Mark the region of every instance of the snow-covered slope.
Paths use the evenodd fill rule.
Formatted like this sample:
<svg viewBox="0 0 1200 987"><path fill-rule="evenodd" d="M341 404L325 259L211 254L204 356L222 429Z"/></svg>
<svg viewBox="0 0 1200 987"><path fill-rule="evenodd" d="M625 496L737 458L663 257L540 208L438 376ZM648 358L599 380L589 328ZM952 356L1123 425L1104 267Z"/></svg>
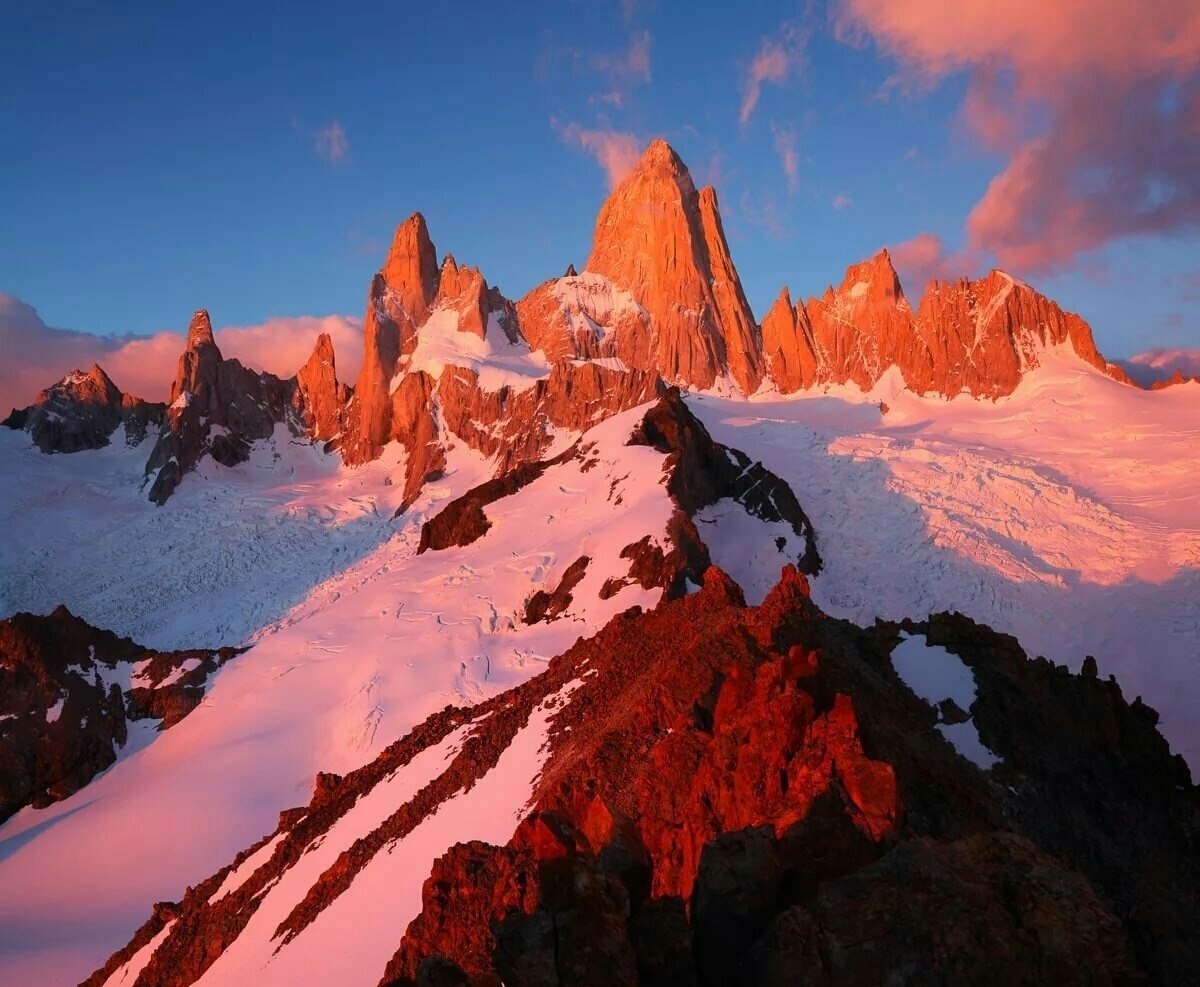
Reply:
<svg viewBox="0 0 1200 987"><path fill-rule="evenodd" d="M1115 382L1068 354L1047 352L1012 396L994 401L925 399L904 390L894 371L868 396L851 387L748 402L696 397L689 403L717 439L759 458L798 492L816 528L825 568L813 584L813 596L825 611L861 623L954 609L1018 637L1026 649L1077 669L1087 654L1096 656L1102 675L1115 674L1127 696L1141 695L1162 714L1164 735L1197 771L1200 762L1200 571L1200 384L1150 394Z"/></svg>
<svg viewBox="0 0 1200 987"><path fill-rule="evenodd" d="M630 570L620 551L648 534L660 539L673 509L662 485L662 453L623 444L642 412L633 410L592 429L593 454L552 467L529 486L486 507L492 530L469 546L416 554L422 521L491 475L495 465L461 445L451 450L447 471L398 519L404 453L393 443L381 459L352 470L281 430L233 470L209 463L161 509L148 504L139 488L145 450L113 445L69 457L41 455L22 433L0 432L0 456L11 479L0 491L0 615L66 604L90 622L156 647L255 646L218 673L205 703L171 731L128 750L118 764L76 795L46 810L21 812L0 829L0 982L70 983L128 939L156 899L172 898L274 829L279 810L308 801L316 772L353 770L446 703L470 704L527 679L555 655L632 605L653 605L660 594L633 584L602 601L603 583ZM1187 718L1200 700L1200 398L1197 384L1152 394L1119 385L1071 358L1047 354L1011 397L994 402L917 399L887 376L870 396L851 389L747 401L698 394L688 401L719 441L747 452L790 482L815 526L825 566L812 591L824 610L861 622L956 609L1018 636L1028 649L1077 668L1086 654L1164 713L1164 733L1195 765L1200 763L1200 734ZM756 600L778 579L780 524L751 517L729 500L699 510L694 520L712 555ZM572 562L591 559L566 615L552 623L523 624L526 601L538 589L553 590Z"/></svg>
<svg viewBox="0 0 1200 987"><path fill-rule="evenodd" d="M123 444L65 459L7 447L3 452L27 480L5 494L5 609L42 608L60 599L91 621L147 641L208 640L256 645L217 676L201 707L149 746L126 757L82 791L44 811L23 810L0 829L0 983L60 984L87 974L143 920L150 905L217 869L273 827L280 809L307 802L317 771L343 772L363 764L429 714L449 703L472 703L528 678L580 636L591 634L628 606L655 604L661 592L630 585L601 601L604 580L629 572L620 550L648 535L660 539L674 507L662 485L662 453L624 445L641 413L617 415L589 433L589 456L551 468L516 496L488 505L489 534L471 546L416 554L422 522L448 500L489 477L493 465L460 446L445 473L402 518L390 519L401 488L388 484L385 462L347 471L307 446L261 445L251 461L189 486L159 509L136 493L138 453L122 459ZM568 611L555 622L524 624L526 600L538 589L553 590L567 567L583 554L593 559Z"/></svg>

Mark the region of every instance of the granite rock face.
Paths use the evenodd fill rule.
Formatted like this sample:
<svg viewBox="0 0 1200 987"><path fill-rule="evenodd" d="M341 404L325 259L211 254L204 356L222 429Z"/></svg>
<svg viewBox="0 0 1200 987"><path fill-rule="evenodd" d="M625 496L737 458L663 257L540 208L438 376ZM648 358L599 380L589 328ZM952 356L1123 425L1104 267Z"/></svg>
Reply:
<svg viewBox="0 0 1200 987"><path fill-rule="evenodd" d="M997 270L976 281L931 282L915 313L904 292L886 249L867 261L850 267L841 285L795 306L785 288L763 321L762 334L769 376L782 394L822 385L852 383L867 391L892 367L900 369L906 385L915 392L952 396L965 393L984 398L998 398L1013 392L1025 373L1037 367L1042 352L1067 346L1078 358L1120 381L1130 383L1123 370L1101 357L1087 323L1016 279Z"/></svg>
<svg viewBox="0 0 1200 987"><path fill-rule="evenodd" d="M161 423L165 408L164 404L147 402L121 391L97 363L88 372L74 370L55 384L41 392L34 404L24 409L15 409L1 424L10 428L27 431L35 444L45 453L69 453L108 446L117 427L124 426L124 440L129 445L137 445L144 439L149 429Z"/></svg>
<svg viewBox="0 0 1200 987"><path fill-rule="evenodd" d="M92 626L60 606L47 616L19 613L0 622L0 822L28 804L40 808L73 794L114 761L127 740L129 722L146 719L160 719L164 729L180 721L202 700L210 674L238 652L234 649L159 652Z"/></svg>
<svg viewBox="0 0 1200 987"><path fill-rule="evenodd" d="M215 341L208 312L200 309L193 317L170 392L171 402L145 468L151 502L164 504L187 473L205 456L229 468L247 460L253 442L271 437L278 425L285 425L292 435L313 440L333 440L341 431L348 391L337 382L332 342L326 334L319 337L311 357L297 375L286 379L245 367L236 359L224 359Z"/></svg>

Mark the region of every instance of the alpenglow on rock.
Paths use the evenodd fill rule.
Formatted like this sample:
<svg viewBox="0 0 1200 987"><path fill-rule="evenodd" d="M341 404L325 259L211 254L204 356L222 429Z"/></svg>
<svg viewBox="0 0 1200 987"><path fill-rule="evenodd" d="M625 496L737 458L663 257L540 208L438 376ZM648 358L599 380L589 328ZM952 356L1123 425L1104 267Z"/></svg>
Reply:
<svg viewBox="0 0 1200 987"><path fill-rule="evenodd" d="M1025 373L1039 366L1039 355L1050 348L1069 347L1080 359L1116 379L1129 382L1122 370L1099 355L1088 324L1015 278L997 270L976 281L931 282L915 313L905 295L887 250L849 268L840 286L793 306L786 288L763 320L762 331L768 376L783 394L822 385L852 383L867 391L893 366L901 371L906 385L916 392L996 398L1012 393Z"/></svg>
<svg viewBox="0 0 1200 987"><path fill-rule="evenodd" d="M189 327L186 349L181 356L163 426L146 466L150 500L160 505L168 499L184 476L207 454L222 465L233 466L248 459L252 442L271 437L277 424L286 424L292 434L312 439L332 439L337 435L347 394L336 381L332 343L327 335L320 336L312 357L297 376L285 379L245 367L236 359L224 359L214 339L208 311L197 310Z"/></svg>
<svg viewBox="0 0 1200 987"><path fill-rule="evenodd" d="M684 163L666 142L658 138L650 144L634 171L619 184L599 211L586 271L601 276L630 293L648 313L656 342L651 355L653 367L669 381L702 389L713 386L721 375L728 374L746 394L756 391L762 379L761 352L756 325L728 250L713 188L707 187L698 191Z"/></svg>
<svg viewBox="0 0 1200 987"><path fill-rule="evenodd" d="M127 445L136 445L143 440L150 425L162 422L164 404L147 402L121 391L97 363L89 371L73 370L58 382L42 391L32 406L14 410L1 424L10 428L28 432L34 443L45 453L69 453L108 446L112 435L119 426L123 426Z"/></svg>

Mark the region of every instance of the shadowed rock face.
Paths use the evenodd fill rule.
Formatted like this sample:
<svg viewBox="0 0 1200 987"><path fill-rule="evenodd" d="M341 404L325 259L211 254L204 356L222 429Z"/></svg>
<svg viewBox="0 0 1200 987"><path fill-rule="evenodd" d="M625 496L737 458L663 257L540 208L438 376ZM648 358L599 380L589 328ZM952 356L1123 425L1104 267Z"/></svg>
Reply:
<svg viewBox="0 0 1200 987"><path fill-rule="evenodd" d="M273 935L281 950L306 931L376 857L491 770L537 709L553 709L546 754L525 814L504 846L463 842L432 862L419 915L402 931L380 984L574 984L1183 983L1197 980L1200 934L1189 920L1197 909L1200 796L1154 729L1154 715L1139 703L1127 704L1115 685L1026 658L1012 639L952 614L904 626L958 653L975 674L979 692L969 712L1000 763L987 773L959 755L936 728L940 712L907 690L890 663L902 627L883 623L867 631L824 616L809 600L805 577L790 566L760 607L746 607L738 590L719 570L709 569L699 591L646 612L633 609L552 661L543 674L472 709L445 708L363 768L343 777L321 776L310 806L282 814L273 855L230 894L210 902L229 868L191 889L179 905L164 905L91 982L96 984L175 918L137 982L141 987L190 985L242 934L265 892L365 796L415 757L467 723L472 727L440 775L359 840L314 882Z"/></svg>
<svg viewBox="0 0 1200 987"><path fill-rule="evenodd" d="M158 652L89 625L61 606L47 616L20 613L0 622L0 822L27 804L40 808L74 793L115 760L117 751L126 743L129 721L160 718L164 729L180 721L201 701L209 676L237 650Z"/></svg>
<svg viewBox="0 0 1200 987"><path fill-rule="evenodd" d="M141 442L150 426L161 423L165 406L160 403L149 403L120 391L99 365L93 365L89 372L74 370L60 381L41 392L34 404L24 409L15 409L1 424L10 428L27 431L38 448L47 453L68 453L107 446L114 431L123 424L126 444L135 446Z"/></svg>
<svg viewBox="0 0 1200 987"><path fill-rule="evenodd" d="M311 358L295 377L283 380L270 373L251 370L235 359L225 360L215 342L208 313L197 311L188 330L187 347L180 358L163 426L144 470L150 482L149 499L160 506L169 498L182 479L206 454L222 465L231 467L247 460L252 442L271 437L277 424L286 424L292 434L314 440L331 440L340 434L348 391L337 383L332 342L327 334L319 336Z"/></svg>

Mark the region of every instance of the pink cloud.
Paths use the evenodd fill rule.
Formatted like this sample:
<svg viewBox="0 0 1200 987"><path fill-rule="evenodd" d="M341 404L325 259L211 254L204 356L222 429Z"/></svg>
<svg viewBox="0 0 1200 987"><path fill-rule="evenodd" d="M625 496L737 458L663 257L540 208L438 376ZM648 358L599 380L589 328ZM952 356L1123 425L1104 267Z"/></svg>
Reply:
<svg viewBox="0 0 1200 987"><path fill-rule="evenodd" d="M763 84L768 82L779 85L787 81L804 63L807 34L794 23L784 23L779 30L778 37L764 39L747 72L743 87L743 95L739 115L740 123L744 125L749 122L760 98Z"/></svg>
<svg viewBox="0 0 1200 987"><path fill-rule="evenodd" d="M636 167L641 155L641 141L630 133L607 130L587 130L575 123L559 126L557 122L552 120L552 124L566 143L579 147L589 153L606 171L609 187L613 188Z"/></svg>
<svg viewBox="0 0 1200 987"><path fill-rule="evenodd" d="M349 144L344 130L338 120L333 120L326 126L318 130L314 135L314 149L320 158L334 164L341 164L347 159L349 151Z"/></svg>
<svg viewBox="0 0 1200 987"><path fill-rule="evenodd" d="M1004 4L967 0L949 7L934 0L842 0L834 20L840 38L858 43L869 38L901 64L903 76L919 89L960 71L970 79L961 114L969 134L988 150L1003 154L1008 161L968 216L966 231L970 248L993 255L1001 266L1024 273L1042 273L1072 263L1078 255L1121 237L1188 231L1200 227L1200 6L1175 0L1016 0Z"/></svg>
<svg viewBox="0 0 1200 987"><path fill-rule="evenodd" d="M100 363L121 390L149 400L165 400L185 339L184 332L165 331L146 336L108 337L47 326L34 309L14 296L0 294L0 350L6 355L0 366L0 415L6 415L9 408L28 406L42 389L55 382L72 369L87 369L94 363ZM258 325L218 328L214 334L224 357L235 357L249 366L285 377L293 375L307 360L321 331L329 333L334 345L339 380L354 382L362 359L362 327L359 318L335 315L322 317L276 317Z"/></svg>
<svg viewBox="0 0 1200 987"><path fill-rule="evenodd" d="M592 55L589 60L593 69L615 80L626 80L648 84L651 80L651 63L650 52L651 36L649 31L644 30L631 34L629 48L615 53L597 53Z"/></svg>
<svg viewBox="0 0 1200 987"><path fill-rule="evenodd" d="M839 193L834 196L831 201L832 208L839 211L850 207L853 203L853 199L848 195L843 193Z"/></svg>
<svg viewBox="0 0 1200 987"><path fill-rule="evenodd" d="M910 239L890 247L891 257L903 284L907 286L915 301L931 280L947 281L973 275L978 265L978 258L968 251L947 254L941 236L928 232L921 232Z"/></svg>
<svg viewBox="0 0 1200 987"><path fill-rule="evenodd" d="M784 128L773 127L775 148L780 157L782 166L786 176L789 194L794 194L798 181L798 163L797 136L795 130Z"/></svg>
<svg viewBox="0 0 1200 987"><path fill-rule="evenodd" d="M1135 355L1121 362L1123 366L1133 379L1143 386L1147 386L1156 381L1168 379L1178 371L1187 376L1200 376L1200 348L1156 348Z"/></svg>

